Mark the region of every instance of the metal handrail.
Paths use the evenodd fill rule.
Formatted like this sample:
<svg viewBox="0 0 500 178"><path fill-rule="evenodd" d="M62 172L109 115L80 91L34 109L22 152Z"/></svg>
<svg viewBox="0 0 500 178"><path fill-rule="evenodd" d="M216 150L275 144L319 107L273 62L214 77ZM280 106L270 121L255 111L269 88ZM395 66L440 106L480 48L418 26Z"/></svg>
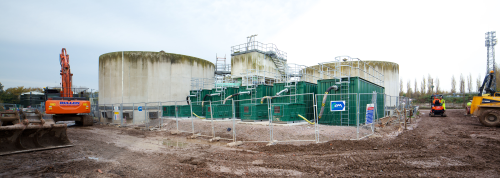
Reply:
<svg viewBox="0 0 500 178"><path fill-rule="evenodd" d="M256 41L246 43L237 45L231 47L231 55L233 56L235 55L242 54L250 52L259 52L264 54L273 56L276 55L276 58L285 61L287 60L287 53L278 49L276 45L271 43L267 44L266 44Z"/></svg>

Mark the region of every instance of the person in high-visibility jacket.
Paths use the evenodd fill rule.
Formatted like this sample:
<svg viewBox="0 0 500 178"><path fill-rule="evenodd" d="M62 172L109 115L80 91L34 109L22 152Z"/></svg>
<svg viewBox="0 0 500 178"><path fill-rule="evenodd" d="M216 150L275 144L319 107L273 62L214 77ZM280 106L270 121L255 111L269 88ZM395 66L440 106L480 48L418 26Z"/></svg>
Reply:
<svg viewBox="0 0 500 178"><path fill-rule="evenodd" d="M446 109L445 104L445 100L441 97L441 104L443 108L444 112Z"/></svg>

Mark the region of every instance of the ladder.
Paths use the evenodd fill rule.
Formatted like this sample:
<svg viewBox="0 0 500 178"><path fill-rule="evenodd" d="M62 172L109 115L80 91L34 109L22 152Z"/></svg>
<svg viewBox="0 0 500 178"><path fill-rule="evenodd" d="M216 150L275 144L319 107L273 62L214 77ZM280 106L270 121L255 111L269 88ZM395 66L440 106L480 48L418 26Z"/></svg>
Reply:
<svg viewBox="0 0 500 178"><path fill-rule="evenodd" d="M297 91L297 83L299 83L295 81L293 82L287 81L285 85L286 88L288 88L288 94L284 94L286 95L290 95L289 97L290 103L297 103L297 95L296 97Z"/></svg>
<svg viewBox="0 0 500 178"><path fill-rule="evenodd" d="M341 112L340 115L340 125L343 126L350 126L350 106L349 108L350 100L349 91L350 77L343 77L345 78L340 78L338 83L340 84L340 100L345 101L345 111Z"/></svg>
<svg viewBox="0 0 500 178"><path fill-rule="evenodd" d="M268 56L273 62L278 70L278 71L281 75L285 75L287 73L285 72L287 65L286 60L282 59L277 55L275 51L267 51L269 52L265 52L266 60Z"/></svg>
<svg viewBox="0 0 500 178"><path fill-rule="evenodd" d="M218 57L216 53L216 60L215 77L215 86L216 92L222 92L223 90L223 86L220 86L220 84L224 83L225 76L228 74L224 73L231 70L229 69L226 63L226 57Z"/></svg>

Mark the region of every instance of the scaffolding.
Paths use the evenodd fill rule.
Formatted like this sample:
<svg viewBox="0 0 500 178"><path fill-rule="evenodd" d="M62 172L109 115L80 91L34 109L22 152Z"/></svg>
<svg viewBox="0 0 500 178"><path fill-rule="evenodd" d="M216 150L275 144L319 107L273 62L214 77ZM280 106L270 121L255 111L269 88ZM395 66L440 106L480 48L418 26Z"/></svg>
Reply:
<svg viewBox="0 0 500 178"><path fill-rule="evenodd" d="M271 43L269 44L265 44L254 40L256 35L252 35L248 37L247 38L247 42L243 44L237 45L231 47L231 56L234 56L253 52L257 52L263 54L264 54L266 59L268 58L272 60L274 64L275 64L278 71L281 75L285 75L286 74L287 62L287 53L278 49L276 45Z"/></svg>
<svg viewBox="0 0 500 178"><path fill-rule="evenodd" d="M384 86L384 75L372 66L366 63L358 58L352 58L348 56L337 56L334 61L319 63L320 76L318 77L321 79L338 79L345 78L349 79L350 77L357 76L361 77L367 80L380 86Z"/></svg>
<svg viewBox="0 0 500 178"><path fill-rule="evenodd" d="M231 86L236 86L234 85L235 81L231 78L231 64L226 63L226 57L218 57L216 53L216 65L214 79L214 87L216 90L216 92L223 92L224 88Z"/></svg>
<svg viewBox="0 0 500 178"><path fill-rule="evenodd" d="M195 77L191 78L191 90L196 90L209 89L213 89L214 87L215 82L215 78L198 78Z"/></svg>
<svg viewBox="0 0 500 178"><path fill-rule="evenodd" d="M241 73L242 77L242 86L246 86L248 90L249 89L253 89L254 88L258 85L271 85L274 83L279 82L283 82L283 75L281 75L278 71L272 72L262 70L254 69L247 69L245 73Z"/></svg>

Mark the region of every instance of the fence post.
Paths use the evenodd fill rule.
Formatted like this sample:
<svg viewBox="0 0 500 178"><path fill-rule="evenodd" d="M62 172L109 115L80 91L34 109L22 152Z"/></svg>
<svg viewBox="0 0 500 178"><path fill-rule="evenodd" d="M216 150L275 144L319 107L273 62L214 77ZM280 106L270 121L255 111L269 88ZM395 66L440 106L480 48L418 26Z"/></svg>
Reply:
<svg viewBox="0 0 500 178"><path fill-rule="evenodd" d="M358 92L356 95L356 121L357 128L356 129L356 139L359 139L359 122L360 106L360 95Z"/></svg>
<svg viewBox="0 0 500 178"><path fill-rule="evenodd" d="M159 116L158 117L160 120L160 128L159 126L160 130L162 129L162 125L163 121L162 123L163 118L162 120L162 114L163 110L161 108L161 102L158 102L158 110L159 108L158 114Z"/></svg>
<svg viewBox="0 0 500 178"><path fill-rule="evenodd" d="M192 130L193 136L195 134L194 125L193 111L192 106L192 102L190 102L190 106L191 116L192 126ZM203 106L202 108L202 113L203 111Z"/></svg>
<svg viewBox="0 0 500 178"><path fill-rule="evenodd" d="M315 121L315 137L316 143L319 143L319 128L318 123L319 123L318 119L317 110L317 101L316 103L317 98L316 97L318 96L313 93L312 96L313 94L313 117Z"/></svg>
<svg viewBox="0 0 500 178"><path fill-rule="evenodd" d="M133 107L132 108L132 116L134 115L135 107L135 103L132 103ZM132 124L135 124L135 120L134 117L132 117Z"/></svg>
<svg viewBox="0 0 500 178"><path fill-rule="evenodd" d="M213 109L212 107L211 100L209 100L210 113L211 117L211 121L212 133L214 139L215 137L214 122L213 113Z"/></svg>
<svg viewBox="0 0 500 178"><path fill-rule="evenodd" d="M145 101L145 104L144 109L143 109L145 114L145 118L144 123L145 121L145 126L146 126L148 130L149 128L149 123L147 119L148 119L147 116L147 104Z"/></svg>
<svg viewBox="0 0 500 178"><path fill-rule="evenodd" d="M176 121L176 125L177 131L179 131L178 118L178 116L177 111L178 113L177 108L177 101L175 101L174 105L174 109Z"/></svg>
<svg viewBox="0 0 500 178"><path fill-rule="evenodd" d="M123 124L123 103L120 103L120 115L119 113L120 119L120 123L121 121L120 126L124 125Z"/></svg>
<svg viewBox="0 0 500 178"><path fill-rule="evenodd" d="M270 128L270 143L273 143L274 139L273 138L273 127L272 118L271 103L271 99L267 99L268 103L268 116Z"/></svg>
<svg viewBox="0 0 500 178"><path fill-rule="evenodd" d="M233 118L233 142L236 142L236 138L235 127L235 119L236 121L235 112L236 112L235 109L235 104L234 99L231 99L232 101Z"/></svg>

